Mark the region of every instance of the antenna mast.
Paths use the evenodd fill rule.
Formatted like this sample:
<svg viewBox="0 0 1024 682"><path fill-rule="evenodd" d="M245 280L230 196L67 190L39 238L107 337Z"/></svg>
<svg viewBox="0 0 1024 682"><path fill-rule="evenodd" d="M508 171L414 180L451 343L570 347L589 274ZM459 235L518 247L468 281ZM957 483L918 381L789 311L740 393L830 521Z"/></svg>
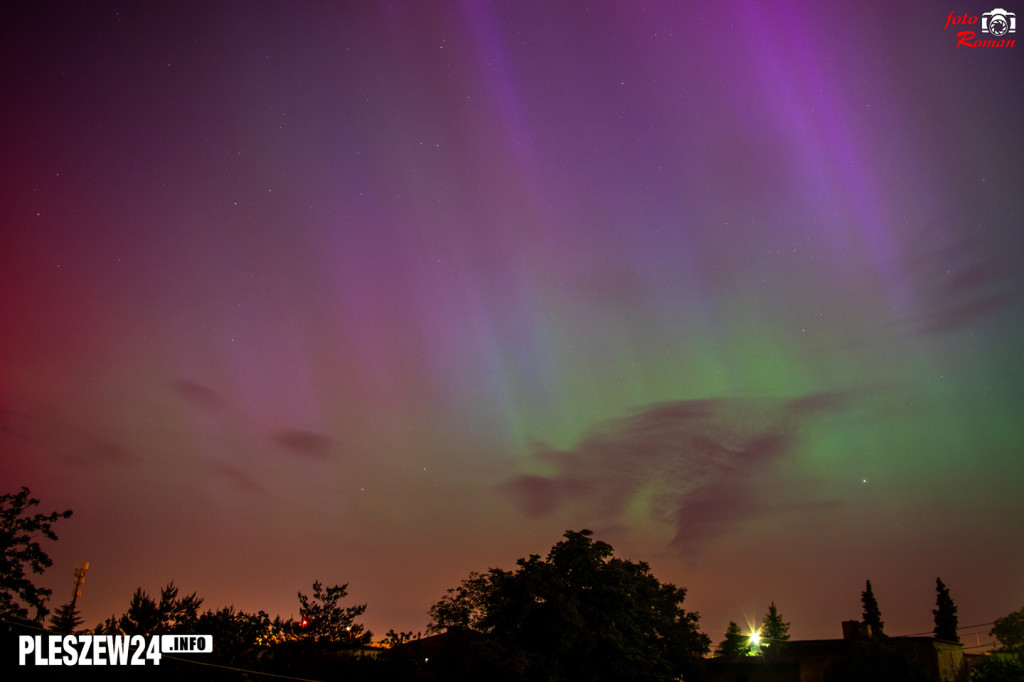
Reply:
<svg viewBox="0 0 1024 682"><path fill-rule="evenodd" d="M86 573L89 568L89 562L85 562L82 564L76 564L74 575L75 581L70 606L70 612L75 613L77 599L81 594L81 589L84 582Z"/></svg>

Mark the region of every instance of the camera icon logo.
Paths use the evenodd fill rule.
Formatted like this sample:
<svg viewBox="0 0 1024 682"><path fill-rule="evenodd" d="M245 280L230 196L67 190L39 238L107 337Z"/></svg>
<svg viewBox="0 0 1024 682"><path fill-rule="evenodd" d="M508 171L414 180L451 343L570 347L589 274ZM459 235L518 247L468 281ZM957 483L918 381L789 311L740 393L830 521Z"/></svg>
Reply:
<svg viewBox="0 0 1024 682"><path fill-rule="evenodd" d="M989 12L982 15L982 24L981 28L983 33L988 33L992 35L1000 37L1010 33L1015 33L1015 14L1006 11L1000 8L996 8Z"/></svg>

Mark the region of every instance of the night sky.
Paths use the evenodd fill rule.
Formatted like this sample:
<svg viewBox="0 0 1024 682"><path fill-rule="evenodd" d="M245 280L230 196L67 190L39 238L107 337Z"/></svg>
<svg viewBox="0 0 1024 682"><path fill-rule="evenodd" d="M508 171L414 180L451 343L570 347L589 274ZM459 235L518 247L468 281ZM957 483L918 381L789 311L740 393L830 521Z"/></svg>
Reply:
<svg viewBox="0 0 1024 682"><path fill-rule="evenodd" d="M960 48L948 12L981 16L992 4L883 2L712 3L432 0L421 2L11 2L0 11L2 153L0 198L0 482L5 493L28 485L45 510L74 509L49 547L54 609L70 596L75 562L92 562L79 604L88 627L125 610L136 586L155 594L169 580L219 606L293 616L314 581L349 584L349 603L369 603L363 622L375 632L424 629L428 607L469 573L548 551L566 529L590 528L624 557L648 561L657 577L689 588L688 604L716 643L730 621L759 620L773 599L797 638L841 637L840 620L860 617L864 580L871 579L889 634L931 632L937 575L951 588L962 625L990 622L1024 605L1024 48Z"/></svg>

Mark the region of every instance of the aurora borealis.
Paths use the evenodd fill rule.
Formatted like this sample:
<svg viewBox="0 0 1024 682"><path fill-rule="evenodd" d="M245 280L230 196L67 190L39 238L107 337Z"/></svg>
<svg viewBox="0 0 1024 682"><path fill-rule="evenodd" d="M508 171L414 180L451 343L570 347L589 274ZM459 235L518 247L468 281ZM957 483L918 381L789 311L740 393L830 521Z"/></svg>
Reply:
<svg viewBox="0 0 1024 682"><path fill-rule="evenodd" d="M92 562L80 604L88 627L124 608L137 585L153 592L170 580L215 608L227 604L289 617L314 580L347 584L373 632L423 629L429 605L467 574L548 549L567 528L590 528L625 556L648 561L659 578L687 587L703 629L718 642L729 620L759 619L773 599L797 638L839 636L840 620L860 617L860 592L870 578L891 634L930 632L936 575L950 587L964 625L989 622L1024 604L1024 362L1024 142L1021 47L966 49L945 26L949 10L980 16L992 6L885 3L447 2L383 3L7 3L0 18L0 65L4 86L0 246L0 473L5 493L26 484L46 509L74 509L50 548L54 608L66 599L75 562Z"/></svg>

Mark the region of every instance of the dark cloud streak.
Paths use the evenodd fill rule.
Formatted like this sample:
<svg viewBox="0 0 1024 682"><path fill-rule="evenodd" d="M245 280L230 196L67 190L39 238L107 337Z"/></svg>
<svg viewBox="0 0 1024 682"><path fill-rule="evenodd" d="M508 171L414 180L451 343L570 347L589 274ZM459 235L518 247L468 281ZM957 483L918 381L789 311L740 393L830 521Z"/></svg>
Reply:
<svg viewBox="0 0 1024 682"><path fill-rule="evenodd" d="M180 380L173 383L173 388L176 394L194 406L208 410L216 410L222 407L223 400L219 393L211 388L195 382L183 380Z"/></svg>
<svg viewBox="0 0 1024 682"><path fill-rule="evenodd" d="M210 472L226 481L236 489L244 493L265 494L267 491L265 487L243 471L231 466L223 464L214 464L210 466Z"/></svg>
<svg viewBox="0 0 1024 682"><path fill-rule="evenodd" d="M142 458L113 443L98 441L88 443L84 448L71 454L61 455L59 459L69 465L92 471L111 468L121 468L135 466L142 462Z"/></svg>
<svg viewBox="0 0 1024 682"><path fill-rule="evenodd" d="M272 436L272 440L290 453L313 459L326 459L330 457L333 447L333 441L329 437L315 432L300 430L284 430Z"/></svg>

